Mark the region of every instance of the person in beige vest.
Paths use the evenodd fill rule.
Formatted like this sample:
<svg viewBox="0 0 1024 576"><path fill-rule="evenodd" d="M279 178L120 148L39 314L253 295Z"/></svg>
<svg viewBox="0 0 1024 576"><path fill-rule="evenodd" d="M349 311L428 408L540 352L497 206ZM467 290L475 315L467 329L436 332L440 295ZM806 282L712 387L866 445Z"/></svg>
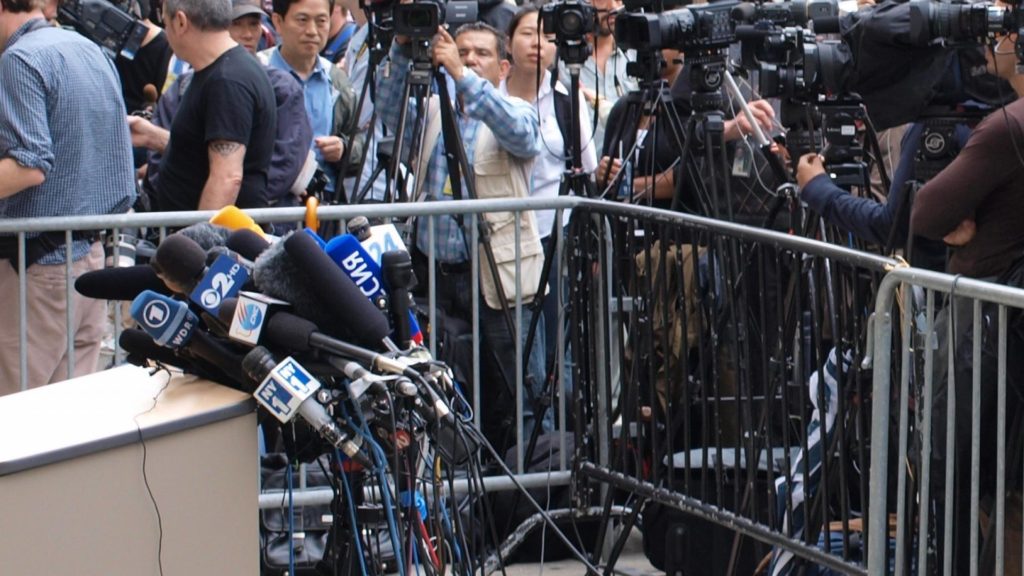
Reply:
<svg viewBox="0 0 1024 576"><path fill-rule="evenodd" d="M432 45L433 65L444 69L454 84L457 101L453 103L463 145L475 176L476 192L480 198L526 198L529 194L532 162L541 149L538 114L522 99L502 95L498 87L510 68L505 35L486 24L477 22L459 27L454 37L440 27ZM485 215L491 234L490 242L499 277L490 273L485 256L480 251L480 321L483 369L481 390L484 421L494 428L483 432L500 445L511 441L501 433L514 429L510 419L514 412L514 390L504 385L516 382L515 341L509 330L496 291L500 283L511 307L518 297L525 304L537 296L543 257L534 213L497 212ZM427 285L427 253L433 240L436 262L437 304L445 314L468 321L472 316L470 254L482 248L470 245L469 220L442 215L433 223L434 237L426 219L418 223L412 252L422 290ZM413 196L422 201L449 201L457 199L449 180L440 120L440 100L435 96L427 105L422 153L414 168L416 186ZM411 142L411 132L417 123L415 104L401 101L411 59L408 40L398 37L390 50L390 69L378 72L376 108L389 131L396 131L401 108L408 107L405 142ZM522 352L530 359L524 377L528 391L524 396L538 395L543 387L543 340L537 337L531 350ZM533 408L528 399L524 405L524 430L528 433L534 425ZM524 307L522 327L518 331L523 342L531 317ZM549 410L542 429L553 429ZM516 275L516 254L520 259L520 275ZM467 195L463 182L460 197Z"/></svg>

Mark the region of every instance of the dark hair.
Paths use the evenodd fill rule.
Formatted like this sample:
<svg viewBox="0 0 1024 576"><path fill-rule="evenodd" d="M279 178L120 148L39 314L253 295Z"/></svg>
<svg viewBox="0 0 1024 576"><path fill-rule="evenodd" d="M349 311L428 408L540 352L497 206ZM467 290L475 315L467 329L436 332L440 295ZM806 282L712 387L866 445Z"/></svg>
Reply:
<svg viewBox="0 0 1024 576"><path fill-rule="evenodd" d="M272 5L272 11L284 18L286 15L292 4L296 3L301 0L273 0ZM326 0L328 3L328 12L332 13L335 4L335 0Z"/></svg>
<svg viewBox="0 0 1024 576"><path fill-rule="evenodd" d="M223 31L229 28L233 20L233 12L231 0L165 0L164 7L168 15L172 17L176 12L183 12L196 27L205 31Z"/></svg>
<svg viewBox="0 0 1024 576"><path fill-rule="evenodd" d="M507 36L510 40L514 35L523 18L530 14L539 13L540 9L543 4L542 2L529 2L522 5L510 21L508 25Z"/></svg>
<svg viewBox="0 0 1024 576"><path fill-rule="evenodd" d="M466 32L486 32L493 35L496 41L497 55L499 60L504 60L508 59L508 55L507 38L503 33L487 23L480 21L476 21L458 26L453 35L453 39Z"/></svg>
<svg viewBox="0 0 1024 576"><path fill-rule="evenodd" d="M0 0L0 4L2 4L4 11L15 13L23 13L45 8L46 4L46 0Z"/></svg>

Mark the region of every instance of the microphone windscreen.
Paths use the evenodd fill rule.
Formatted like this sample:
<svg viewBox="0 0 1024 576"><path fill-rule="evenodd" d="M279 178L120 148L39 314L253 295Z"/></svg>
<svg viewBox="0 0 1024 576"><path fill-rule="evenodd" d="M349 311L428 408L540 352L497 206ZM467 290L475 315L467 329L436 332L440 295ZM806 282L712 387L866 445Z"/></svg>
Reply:
<svg viewBox="0 0 1024 576"><path fill-rule="evenodd" d="M179 234L172 234L164 239L159 245L150 264L159 276L171 289L180 294L188 294L196 282L204 273L206 266L206 250L189 237Z"/></svg>
<svg viewBox="0 0 1024 576"><path fill-rule="evenodd" d="M148 290L167 295L174 294L157 275L153 268L148 265L137 265L129 267L108 268L86 272L77 278L75 282L75 289L82 295L86 297L104 300L132 301L143 291Z"/></svg>
<svg viewBox="0 0 1024 576"><path fill-rule="evenodd" d="M217 316L219 321L227 326L231 326L238 303L238 298L234 297L228 297L223 300L218 309Z"/></svg>
<svg viewBox="0 0 1024 576"><path fill-rule="evenodd" d="M304 276L295 265L292 259L285 250L284 243L280 241L272 244L258 256L254 264L253 278L259 290L268 296L289 302L297 314L307 318L320 318L323 314L323 310Z"/></svg>
<svg viewBox="0 0 1024 576"><path fill-rule="evenodd" d="M293 352L302 353L310 351L309 341L313 333L318 332L318 328L316 324L304 318L285 312L280 311L273 314L267 319L267 323L263 332L267 344L275 347L279 347Z"/></svg>
<svg viewBox="0 0 1024 576"><path fill-rule="evenodd" d="M145 366L148 360L181 367L186 367L187 362L175 354L172 349L158 345L149 334L140 329L133 328L122 331L118 341L121 348L128 354L127 361L137 366Z"/></svg>
<svg viewBox="0 0 1024 576"><path fill-rule="evenodd" d="M255 261L271 244L262 236L248 229L240 229L232 232L228 237L226 243L227 247L243 257L251 261Z"/></svg>
<svg viewBox="0 0 1024 576"><path fill-rule="evenodd" d="M305 277L312 291L321 303L329 322L323 331L376 348L380 347L382 341L389 333L388 321L382 312L371 303L359 289L317 244L315 240L303 233L294 233L282 241L288 254Z"/></svg>
<svg viewBox="0 0 1024 576"><path fill-rule="evenodd" d="M179 230L176 234L181 234L193 240L204 250L208 250L216 246L224 246L231 231L230 229L205 222L200 222Z"/></svg>

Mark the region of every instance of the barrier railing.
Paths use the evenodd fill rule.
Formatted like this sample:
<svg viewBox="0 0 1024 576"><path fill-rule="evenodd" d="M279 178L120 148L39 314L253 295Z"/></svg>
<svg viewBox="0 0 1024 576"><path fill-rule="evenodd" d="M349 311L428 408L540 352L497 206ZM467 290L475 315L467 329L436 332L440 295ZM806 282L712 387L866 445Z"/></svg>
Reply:
<svg viewBox="0 0 1024 576"><path fill-rule="evenodd" d="M761 564L773 574L786 574L805 561L839 572L864 575L862 527L871 479L868 475L868 387L863 364L871 355L864 343L875 286L896 261L832 245L769 231L634 206L585 202L574 209L572 226L567 234L576 394L577 491L582 499L595 498L607 508L625 502L632 511L627 527L642 514L646 550L655 567L679 573L750 574ZM612 564L625 541L619 539L610 550Z"/></svg>
<svg viewBox="0 0 1024 576"><path fill-rule="evenodd" d="M575 395L553 389L558 422L575 430L574 450L561 435L557 472L530 475L524 465L529 444L515 426L516 476L539 485L571 483L578 509L606 511L605 518L626 514L624 535L642 514L649 547L664 546L663 568L695 560L706 566L723 558L715 573L740 573L760 559L763 573L789 574L802 564L848 574L958 573L954 560L987 561L1000 574L1005 562L1007 471L1020 472L1019 448L1006 448L1006 380L1012 381L1014 363L1007 367L1005 330L989 339L996 342L996 450L990 511L983 510L987 460L980 423L982 401L972 397L967 464L947 457L939 469L931 462L932 410L937 373L958 368L934 359L935 290L973 301L971 353L994 326L1005 328L1014 315L1005 309L1024 307L1022 291L901 267L898 262L830 244L693 216L577 198L322 207L319 220L340 222L358 215L389 220L465 213L472 231L481 213L493 211L572 210L574 218L559 250L557 277L568 282L552 290L558 303L556 365L569 367ZM212 212L0 221L0 234L17 234L22 247L27 233L63 230L68 243L74 230L170 229L210 219ZM932 480L952 476L950 470L971 471L965 499L970 527L993 522L988 532L955 529L954 509L942 503L962 487ZM481 365L478 312L473 311L471 344L473 399L481 398ZM258 222L298 222L305 216L303 208L249 211ZM903 285L926 287L918 307L904 306L896 323L892 312ZM592 553L613 564L625 541L601 538ZM427 318L436 326L436 277L428 274ZM523 395L522 340L516 344L515 391ZM305 504L327 503L329 490L296 495ZM523 302L512 301L516 327L524 329ZM970 381L980 382L990 363L978 363ZM473 279L481 268L477 250L471 250ZM18 311L22 337L26 334L23 298ZM476 310L481 300L477 281L470 296ZM274 507L276 494L266 494L260 505ZM523 398L516 398L517 422L521 422ZM943 445L949 454L961 448L955 441ZM1002 306L990 313L981 301ZM497 490L511 485L494 481ZM437 341L427 341L436 355Z"/></svg>
<svg viewBox="0 0 1024 576"><path fill-rule="evenodd" d="M881 283L875 309L872 445L889 447L872 453L871 467L873 478L870 497L869 574L1021 574L1021 453L1021 403L1022 353L1021 310L1024 306L1024 289L909 268L892 271ZM895 532L885 531L886 516L896 513Z"/></svg>
<svg viewBox="0 0 1024 576"><path fill-rule="evenodd" d="M569 210L579 200L566 198L553 200L503 200L470 202L343 206L321 207L316 214L321 223L335 223L335 230L345 231L345 220L356 216L399 222L419 216L426 226L434 227L434 216L458 214L465 215L467 228L473 231L469 240L474 246L478 240L476 223L481 214L488 212L510 212L517 223L527 212L544 209ZM162 238L171 230L210 220L215 211L180 213L152 213L11 220L0 221L0 235L16 235L23 252L26 237L42 232L65 232L65 248L70 244L73 231L101 231L116 238L124 231L146 229L150 236ZM483 362L479 336L481 296L478 279L482 265L478 251L469 250L473 280L470 284L472 311L469 321L472 332L463 345L470 349L471 367L466 377L471 384L478 427L483 424L480 400L482 395L481 368ZM511 381L509 385L516 395L514 415L506 427L514 432L512 445L517 446L514 468L524 474L523 448L527 443L520 440L523 417L524 394L522 361L524 341L520 339L516 346L517 369L507 371ZM249 210L247 214L259 223L301 223L307 213L303 208ZM23 266L19 275L21 301L18 307L20 335L21 390L28 386L25 367L27 334L25 298L25 276ZM429 287L425 313L430 326L438 326L436 271L431 267L428 277L418 279ZM524 319L524 304L518 295L508 295L516 332L525 333L529 324ZM565 441L562 437L555 479L556 483L567 483L568 460ZM64 299L69 303L66 321L68 326L72 324L74 291L70 264L66 268ZM120 306L113 306L114 343L122 327ZM556 421L565 422L565 401L551 408L557 410ZM436 333L426 342L433 355L438 353ZM565 350L565 330L558 330L559 350ZM113 242L111 257L117 261L121 248ZM70 335L64 347L72 352L76 344ZM560 289L556 295L559 309L563 308L564 299ZM426 250L428 258L433 259L433 243ZM75 366L69 365L67 377L73 376ZM520 247L516 245L516 260L520 260ZM483 383L484 388L495 383ZM560 258L561 248L555 257Z"/></svg>

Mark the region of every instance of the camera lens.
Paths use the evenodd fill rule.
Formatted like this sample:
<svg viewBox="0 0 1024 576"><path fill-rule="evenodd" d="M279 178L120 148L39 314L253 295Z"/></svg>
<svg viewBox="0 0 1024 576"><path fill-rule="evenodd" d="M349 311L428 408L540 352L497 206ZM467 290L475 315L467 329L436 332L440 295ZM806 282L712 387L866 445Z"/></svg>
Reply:
<svg viewBox="0 0 1024 576"><path fill-rule="evenodd" d="M584 25L582 16L579 12L571 10L567 10L562 13L560 23L559 23L562 33L568 36L580 35L583 34L583 27Z"/></svg>

